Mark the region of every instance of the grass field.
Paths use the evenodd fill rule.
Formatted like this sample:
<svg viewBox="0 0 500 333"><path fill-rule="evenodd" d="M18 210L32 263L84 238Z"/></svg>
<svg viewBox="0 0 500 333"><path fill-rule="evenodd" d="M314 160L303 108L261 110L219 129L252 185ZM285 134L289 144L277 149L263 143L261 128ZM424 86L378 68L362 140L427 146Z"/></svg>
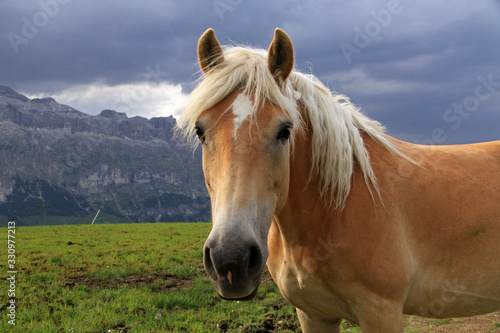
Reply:
<svg viewBox="0 0 500 333"><path fill-rule="evenodd" d="M294 309L284 301L277 288L267 274L262 283L257 298L249 302L229 302L218 299L202 265L202 247L210 229L210 223L157 223L150 224L78 225L69 226L17 227L15 236L16 266L17 271L15 288L16 316L15 327L8 323L8 298L7 293L9 289L7 259L0 263L2 273L0 284L2 292L0 331L5 332L242 332L300 332L300 327ZM456 320L446 321L436 321L407 317L407 332L441 332L437 329L462 322ZM496 322L494 317L486 319L486 331L495 332L500 329L500 316ZM357 332L358 328L348 323L343 323L343 332ZM7 228L0 228L3 233L5 258L7 257Z"/></svg>

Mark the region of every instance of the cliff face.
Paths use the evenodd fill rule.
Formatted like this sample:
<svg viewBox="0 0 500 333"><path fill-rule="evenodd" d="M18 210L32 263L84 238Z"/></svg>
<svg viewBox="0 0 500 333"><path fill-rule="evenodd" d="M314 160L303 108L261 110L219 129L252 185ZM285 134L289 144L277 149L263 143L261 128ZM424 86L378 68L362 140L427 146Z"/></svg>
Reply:
<svg viewBox="0 0 500 333"><path fill-rule="evenodd" d="M41 210L37 206L46 203L51 204L46 215L71 216L92 213L99 209L105 213L136 221L210 221L210 206L201 168L201 156L184 143L172 138L175 121L174 117L165 117L148 119L140 117L128 118L126 114L106 109L96 116L88 115L72 108L58 103L52 98L30 99L6 87L0 86L0 215L21 220L23 216L41 215Z"/></svg>

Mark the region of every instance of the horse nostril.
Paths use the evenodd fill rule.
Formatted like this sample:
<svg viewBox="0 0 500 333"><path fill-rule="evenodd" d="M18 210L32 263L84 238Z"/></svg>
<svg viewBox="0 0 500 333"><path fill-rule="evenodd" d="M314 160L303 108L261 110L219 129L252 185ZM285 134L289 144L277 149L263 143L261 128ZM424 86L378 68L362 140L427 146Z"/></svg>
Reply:
<svg viewBox="0 0 500 333"><path fill-rule="evenodd" d="M248 263L248 271L249 275L251 275L255 273L260 272L262 265L263 257L262 259L262 254L258 246L251 246L250 249L250 255Z"/></svg>
<svg viewBox="0 0 500 333"><path fill-rule="evenodd" d="M217 279L217 273L214 266L211 256L211 252L209 247L207 245L204 250L204 265L207 272L209 276L213 279Z"/></svg>

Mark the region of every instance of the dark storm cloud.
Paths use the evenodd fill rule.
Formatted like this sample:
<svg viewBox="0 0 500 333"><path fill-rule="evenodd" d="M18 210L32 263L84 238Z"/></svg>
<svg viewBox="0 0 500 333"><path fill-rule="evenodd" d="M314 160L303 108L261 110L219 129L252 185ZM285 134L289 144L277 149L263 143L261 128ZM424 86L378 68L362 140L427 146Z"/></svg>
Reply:
<svg viewBox="0 0 500 333"><path fill-rule="evenodd" d="M197 75L196 43L201 33L212 26L223 44L240 43L267 49L275 27L284 28L294 41L297 68L314 74L331 88L347 95L373 117L387 125L390 133L410 141L431 142L436 129L442 129L447 138L444 143L500 139L498 97L500 90L500 11L498 2L388 0L372 1L284 1L213 0L203 1L98 1L56 0L20 1L8 0L0 3L0 83L25 91L51 93L76 84L92 84L96 82L113 85L147 81L167 82L181 85L188 94ZM468 113L459 114L454 104L472 103L476 87L493 72L492 85L488 99L481 95L478 105L470 104ZM461 117L460 127L456 128L457 117Z"/></svg>
<svg viewBox="0 0 500 333"><path fill-rule="evenodd" d="M169 68L161 72L168 72L171 80L185 79L189 74L194 57L186 57L187 51L202 27L195 28L199 19L196 14L202 12L204 8L189 8L189 1L180 6L159 1L128 2L124 1L84 2L71 1L66 4L60 4L57 0L33 2L32 7L10 13L8 9L2 10L2 16L18 17L9 21L9 26L2 28L3 32L14 32L23 37L23 28L26 17L36 27L34 15L44 10L39 3L55 3L59 5L58 13L49 18L48 23L41 27L37 28L38 32L16 47L2 45L2 58L8 59L11 66L2 70L4 79L15 81L62 81L66 83L88 83L99 79L111 84L129 82L140 79L147 73L147 67Z"/></svg>

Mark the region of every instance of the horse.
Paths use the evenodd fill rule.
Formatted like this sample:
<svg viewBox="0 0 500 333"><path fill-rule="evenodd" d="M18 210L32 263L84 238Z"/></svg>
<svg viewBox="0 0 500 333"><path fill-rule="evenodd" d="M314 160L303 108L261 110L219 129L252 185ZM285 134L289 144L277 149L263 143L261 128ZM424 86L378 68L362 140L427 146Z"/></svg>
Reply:
<svg viewBox="0 0 500 333"><path fill-rule="evenodd" d="M204 245L204 266L219 296L228 300L248 300L255 296L266 266L285 299L295 307L303 332L339 332L341 319L357 322L363 332L404 332L403 313L435 318L472 316L500 310L500 141L466 145L430 146L407 143L387 135L383 126L365 115L345 96L332 92L314 76L294 70L294 54L292 40L282 29L276 29L268 51L242 46L222 46L210 28L198 40L198 58L202 73L198 84L190 94L178 122L178 128L186 138L202 146L203 171L212 209L212 229Z"/></svg>

